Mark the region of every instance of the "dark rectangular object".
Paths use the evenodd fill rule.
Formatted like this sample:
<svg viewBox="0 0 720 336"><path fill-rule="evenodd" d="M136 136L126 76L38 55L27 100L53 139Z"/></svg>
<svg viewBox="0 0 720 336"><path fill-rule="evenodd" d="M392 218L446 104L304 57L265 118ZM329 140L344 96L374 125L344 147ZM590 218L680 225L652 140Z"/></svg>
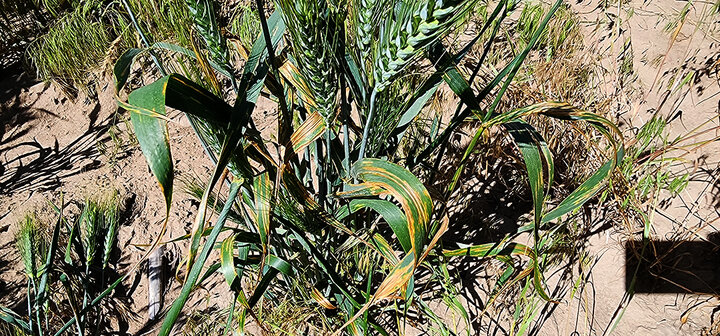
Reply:
<svg viewBox="0 0 720 336"><path fill-rule="evenodd" d="M717 295L720 291L720 252L718 234L711 234L708 241L649 241L642 256L642 262L637 270L637 277L635 287L635 293L686 293L709 294ZM628 241L625 245L626 258L625 279L625 288L629 288L640 259L643 245L642 241Z"/></svg>

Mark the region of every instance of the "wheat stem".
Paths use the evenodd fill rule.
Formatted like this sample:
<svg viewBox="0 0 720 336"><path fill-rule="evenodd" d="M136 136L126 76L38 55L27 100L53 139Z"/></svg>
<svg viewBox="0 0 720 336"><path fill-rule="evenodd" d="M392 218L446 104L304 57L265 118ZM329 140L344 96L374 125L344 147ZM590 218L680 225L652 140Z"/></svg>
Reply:
<svg viewBox="0 0 720 336"><path fill-rule="evenodd" d="M325 161L326 166L325 171L325 175L328 191L331 191L332 187L332 166L331 135L332 129L330 125L328 125L325 134L326 160Z"/></svg>
<svg viewBox="0 0 720 336"><path fill-rule="evenodd" d="M344 176L348 177L350 173L350 152L349 143L350 141L348 124L350 123L350 115L348 107L346 94L345 89L345 82L344 77L340 76L341 109L341 112L343 116L343 123L342 127L343 137L343 145L344 155L342 163L345 172Z"/></svg>
<svg viewBox="0 0 720 336"><path fill-rule="evenodd" d="M358 157L358 161L362 160L364 157L370 128L374 114L374 108L376 97L378 90L377 88L374 88L372 92L370 97L369 110L363 132L360 149Z"/></svg>

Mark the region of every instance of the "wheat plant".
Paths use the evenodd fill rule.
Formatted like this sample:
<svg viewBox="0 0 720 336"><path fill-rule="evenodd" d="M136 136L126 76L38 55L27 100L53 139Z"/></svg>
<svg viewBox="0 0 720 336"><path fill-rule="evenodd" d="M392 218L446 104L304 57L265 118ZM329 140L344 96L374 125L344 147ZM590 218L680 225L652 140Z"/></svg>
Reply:
<svg viewBox="0 0 720 336"><path fill-rule="evenodd" d="M114 300L114 306L97 306L110 298L96 299L97 295L103 292L106 282L106 270L118 260L112 258L112 252L116 247L116 241L121 218L121 201L117 191L113 191L108 195L88 198L79 203L81 212L75 216L67 215L62 197L59 204L49 203L56 216L54 225L47 222L48 216L40 216L33 212L27 213L18 224L15 239L15 245L25 268L28 279L26 311L20 314L0 305L0 319L14 327L16 332L26 335L46 335L62 328L63 321L74 316L78 318L73 324L75 334L84 335L99 333L109 327L108 321L104 321L108 313L114 314L124 311L122 301ZM81 318L78 314L83 310L87 311ZM47 211L40 211L36 213L47 213ZM115 318L123 318L117 314Z"/></svg>
<svg viewBox="0 0 720 336"><path fill-rule="evenodd" d="M350 9L346 1L278 0L271 15L265 18L266 3L255 2L260 28L241 69L230 69L232 51L218 22L213 1L187 1L195 32L203 43L189 48L148 42L121 55L114 68L120 106L129 113L134 131L151 171L161 187L168 216L172 207L175 176L166 116L168 107L183 111L191 119L216 166L206 181L186 186L201 202L190 232L172 241L187 244L187 253L178 274L183 280L182 288L165 315L159 335L171 335L195 287L217 270L232 294L225 331L235 328L242 332L248 318L269 332L271 319L265 320L261 309L266 301L275 307L295 307L318 318L307 320L307 325L341 334L391 334L403 332L387 321L406 319L410 310L437 323L444 332L449 330L431 309L424 296L435 285L449 287L448 260L465 257L501 260L506 266L490 297L524 281L524 290L553 303L544 281L545 258L558 241L552 234L552 226L596 195L623 157L622 136L611 121L563 102L543 102L517 109L504 109L500 102L561 2L557 0L531 30L526 44L495 72L483 78L482 88L476 90L474 75L469 82L459 67L475 43L486 39L484 49L491 48L501 23L517 8L514 1L499 1L472 39L449 51L450 33L461 28L477 1L452 0L352 1ZM530 245L513 241L519 236L510 234L500 241L460 246L444 239L444 233L453 228L447 203L462 175L466 158L456 167L453 182L430 193L426 177L435 172L429 158L448 163L452 155L440 149L470 118L478 122L475 137L489 136L488 129L496 130L513 145L511 153L521 165L532 205L530 219L518 222L522 232L533 232ZM598 144L608 151L605 160L577 189L550 203L555 167L552 152L540 133L527 120L533 117L586 123L602 137ZM160 78L142 87L127 83L137 55L161 48L177 57L155 57ZM448 123L419 120L443 82L460 102ZM263 94L277 103L280 122L275 136L264 137L255 125L257 100ZM131 274L127 273L82 307L56 334L74 327L108 293ZM195 70L180 62L178 71L167 71L177 58L200 66ZM161 242L168 218L155 239L143 259ZM230 184L225 196L214 196L218 185ZM214 250L221 257L213 266L206 265ZM475 151L477 140L465 146L466 157ZM145 28L135 19L135 28L141 36ZM428 134L427 141L418 141L417 134ZM423 132L407 131L411 126L423 128ZM222 83L229 83L233 90L223 90ZM457 294L447 288L449 299ZM125 99L124 87L132 87ZM523 259L519 267L512 260Z"/></svg>

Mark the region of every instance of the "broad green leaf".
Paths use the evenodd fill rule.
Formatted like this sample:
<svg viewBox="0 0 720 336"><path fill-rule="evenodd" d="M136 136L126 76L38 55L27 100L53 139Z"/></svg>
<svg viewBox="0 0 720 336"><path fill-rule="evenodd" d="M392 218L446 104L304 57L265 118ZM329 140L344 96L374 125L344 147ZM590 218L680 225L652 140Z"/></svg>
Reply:
<svg viewBox="0 0 720 336"><path fill-rule="evenodd" d="M130 48L119 57L114 66L113 71L114 76L116 93L120 92L123 87L127 81L131 70L134 59L144 49L134 48Z"/></svg>
<svg viewBox="0 0 720 336"><path fill-rule="evenodd" d="M171 74L160 79L153 83L134 91L129 98L142 96L145 100L154 102L150 107L157 107L163 105L177 109L191 115L210 121L225 124L231 121L231 107L221 99L194 82L178 74ZM158 113L165 116L164 110L154 110L145 106L141 106L131 103L129 104L139 107L135 112L141 113L150 111L150 115L158 115L151 112ZM134 110L131 106L130 110Z"/></svg>
<svg viewBox="0 0 720 336"><path fill-rule="evenodd" d="M365 91L366 86L362 77L360 74L359 69L353 58L350 54L345 54L343 60L345 61L342 65L346 68L344 72L348 83L351 90L356 98L361 102L365 102L367 93Z"/></svg>
<svg viewBox="0 0 720 336"><path fill-rule="evenodd" d="M432 81L428 80L428 87L424 86L419 90L418 95L415 99L411 100L412 104L405 110L401 116L397 125L396 128L402 128L410 123L419 113L425 105L430 98L434 95L438 88L441 82L440 80Z"/></svg>
<svg viewBox="0 0 720 336"><path fill-rule="evenodd" d="M534 212L535 238L536 243L539 242L539 231L540 223L543 213L545 195L544 191L543 162L541 154L540 146L548 147L545 142L537 138L540 136L529 124L520 121L510 122L502 125L510 133L522 156L525 164L532 196Z"/></svg>
<svg viewBox="0 0 720 336"><path fill-rule="evenodd" d="M129 110L134 130L142 151L152 171L156 178L165 197L166 209L168 213L171 205L173 182L173 163L170 152L168 131L166 121L149 114L140 112L139 109L148 110L156 114L165 116L165 105L164 94L168 77L134 91L130 94L128 100L130 105L139 108Z"/></svg>
<svg viewBox="0 0 720 336"><path fill-rule="evenodd" d="M265 78L269 69L265 61L268 57L268 51L264 37L261 34L255 41L252 47L247 61L246 61L239 87L240 98L236 101L236 107L242 104L246 101L255 104L262 88L264 86ZM279 52L277 48L286 29L285 23L282 19L282 12L278 6L275 11L267 20L268 28L270 32L273 49Z"/></svg>
<svg viewBox="0 0 720 336"><path fill-rule="evenodd" d="M378 212L391 228L397 237L404 251L407 252L412 248L412 244L408 230L408 225L406 216L396 205L389 201L380 199L354 199L346 206L341 207L336 215L339 221L351 214L364 208L370 208Z"/></svg>

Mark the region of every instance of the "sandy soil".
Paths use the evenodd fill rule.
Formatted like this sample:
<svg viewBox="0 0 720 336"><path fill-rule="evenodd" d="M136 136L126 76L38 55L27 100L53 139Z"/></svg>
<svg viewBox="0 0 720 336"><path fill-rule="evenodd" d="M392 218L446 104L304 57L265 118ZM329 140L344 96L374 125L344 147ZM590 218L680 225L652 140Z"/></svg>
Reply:
<svg viewBox="0 0 720 336"><path fill-rule="evenodd" d="M117 268L121 274L144 253L142 246L158 236L164 210L161 194L139 150L128 137L127 126L115 117L116 106L112 86L100 88L97 102L81 97L74 102L65 98L54 86L32 82L25 74L15 73L3 78L0 84L0 119L4 123L0 133L0 248L0 304L11 306L21 294L23 274L12 241L12 226L25 211L64 194L66 198L80 199L98 189L117 188L127 195L130 215L120 230L118 245L122 253ZM572 2L572 8L580 15L585 42L592 47L589 53L607 69L604 84L598 90L621 91L626 100L618 105L618 112L633 126L640 126L656 111L661 115L680 115L668 125L672 136L683 135L701 125L705 128L717 126L720 91L716 69L720 53L718 34L696 29L704 3L696 6L674 40L662 28L686 3L662 0L649 2L631 1L620 8L621 24L608 23L618 12L598 10L598 1ZM608 328L625 293L625 241L630 237L638 238L638 227L622 229L617 226L606 226L588 239L588 268L584 273L589 283L573 296L566 290L558 305L549 305L539 316L547 320L533 331L540 335L600 335ZM720 186L718 164L720 145L716 142L685 155L686 161L673 165L672 170L690 169L692 181L678 199L656 206L652 236L659 239L671 239L671 233L684 233L699 242L706 242L717 224ZM633 298L614 332L618 335L696 335L709 330L720 302L716 296L697 294L640 294ZM180 113L172 112L169 132L177 172L208 176L211 167L187 121ZM147 280L139 272L127 281L128 302L134 318L125 331L134 334L144 327L146 316ZM191 224L197 205L176 187L166 239L186 234ZM635 79L626 87L617 87L618 56L628 38L631 44ZM668 94L669 78L678 70L695 70L698 74L690 87ZM228 299L216 296L225 291L197 291L190 307L201 310ZM107 135L110 125L118 127L121 140L115 141ZM265 125L272 110L258 112L258 124ZM184 253L184 246L170 246L169 258ZM177 282L171 281L166 299L172 299L177 292ZM719 135L717 131L704 134L696 139L710 139ZM106 147L118 149L115 157L107 155ZM634 8L634 14L628 18L629 8Z"/></svg>
<svg viewBox="0 0 720 336"><path fill-rule="evenodd" d="M621 111L634 127L641 125L654 113L663 116L676 116L668 125L669 139L688 134L695 129L711 129L720 125L720 87L717 76L720 45L717 24L713 32L708 26L699 26L702 11L709 9L701 3L690 11L685 23L677 31L677 37L673 40L674 30L667 32L662 30L671 18L676 17L686 2L666 1L631 1L620 8L621 24L613 26L608 25L608 16L619 13L597 11L598 1L583 1L572 5L583 20L584 38L602 60L605 69L619 69L617 56L622 52L624 42L629 40L631 44L635 78L624 90L630 92L629 110ZM626 290L626 239L640 239L643 227L621 230L617 229L620 225L589 238L589 252L592 259L589 286L573 299L565 298L540 334L557 335L577 335L602 334L609 326ZM671 202L657 204L655 214L649 214L653 222L651 236L653 240L688 240L688 244L710 244L717 251L717 240L710 235L717 233L718 217L718 188L720 144L716 140L692 152L676 151L672 155L684 157L684 161L668 165L671 171L687 171L690 175L690 182L685 190ZM618 335L715 335L719 330L711 330L711 324L717 320L716 310L720 302L717 296L708 294L654 293L638 293L633 298L613 334ZM690 71L695 71L696 76L689 86L675 92L678 79L674 84L669 82L671 76L679 72L682 79ZM696 141L716 139L720 133L717 129L696 137ZM712 283L720 280L716 272L702 279ZM607 79L610 84L618 75L610 70ZM628 11L631 7L635 13L628 19ZM697 250L692 253L712 253L706 250ZM716 18L704 22L718 24ZM616 90L611 85L604 90Z"/></svg>

